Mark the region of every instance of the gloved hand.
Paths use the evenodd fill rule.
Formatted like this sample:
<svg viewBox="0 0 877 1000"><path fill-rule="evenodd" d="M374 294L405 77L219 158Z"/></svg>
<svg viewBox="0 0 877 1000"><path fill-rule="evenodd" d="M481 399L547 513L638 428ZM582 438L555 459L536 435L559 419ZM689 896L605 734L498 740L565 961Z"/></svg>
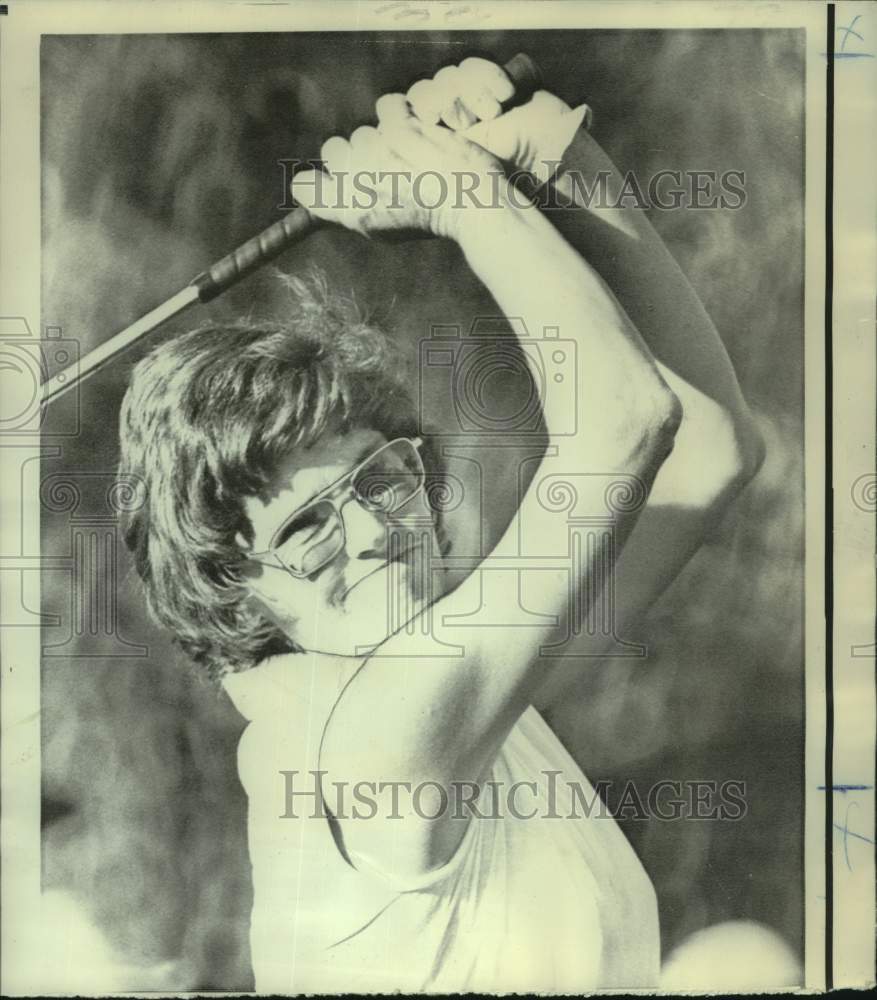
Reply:
<svg viewBox="0 0 877 1000"><path fill-rule="evenodd" d="M537 91L528 103L503 113L501 105L514 95L514 86L500 65L478 58L468 58L458 65L442 68L432 78L415 83L406 95L414 115L424 124L431 125L441 122L490 152L505 164L534 174L541 184L550 179L577 129L591 117L587 104L574 109L546 90Z"/></svg>

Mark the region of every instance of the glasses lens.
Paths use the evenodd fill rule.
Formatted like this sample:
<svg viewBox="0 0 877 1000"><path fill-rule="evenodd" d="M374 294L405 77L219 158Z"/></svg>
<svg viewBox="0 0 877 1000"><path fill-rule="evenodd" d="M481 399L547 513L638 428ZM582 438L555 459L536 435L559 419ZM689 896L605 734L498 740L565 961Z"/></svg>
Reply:
<svg viewBox="0 0 877 1000"><path fill-rule="evenodd" d="M396 511L415 496L424 485L425 473L418 451L412 442L403 439L386 445L367 460L355 474L352 485L359 503L370 510L388 513Z"/></svg>
<svg viewBox="0 0 877 1000"><path fill-rule="evenodd" d="M282 562L297 574L310 575L337 555L343 545L343 531L340 519L332 503L327 500L317 502L302 510L283 527L274 544L273 549Z"/></svg>

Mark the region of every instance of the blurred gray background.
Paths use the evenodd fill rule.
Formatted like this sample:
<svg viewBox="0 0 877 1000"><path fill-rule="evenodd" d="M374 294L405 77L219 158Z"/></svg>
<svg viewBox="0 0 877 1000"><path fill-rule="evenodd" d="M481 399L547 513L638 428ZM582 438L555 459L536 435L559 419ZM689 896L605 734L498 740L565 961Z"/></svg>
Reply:
<svg viewBox="0 0 877 1000"><path fill-rule="evenodd" d="M541 65L548 87L573 104L587 99L596 111L595 135L621 167L645 177L660 169L745 170L748 201L742 211L653 211L653 220L713 316L764 430L769 450L764 469L635 637L650 647L647 659L583 666L580 687L550 709L550 721L591 780L635 781L643 794L659 778L746 781L748 814L736 823L628 821L623 826L657 886L665 951L693 930L737 916L763 921L802 951L803 593L802 394L803 360L803 43L797 33L722 30L44 37L42 45L43 325L58 326L86 352L185 284L194 274L277 217L282 194L280 158L317 156L323 139L371 120L375 98L472 53L504 60L524 50ZM114 988L251 989L246 933L251 896L246 855L245 802L235 772L236 741L244 723L225 697L195 675L146 617L124 552L118 552L118 583L111 586L120 637L148 655L108 635L101 646L72 635L71 577L60 571L43 573L43 611L60 617L43 635L53 654L43 659L44 886L74 901L119 966ZM461 323L492 307L453 246L437 241L389 245L325 230L284 254L278 264L292 273L317 260L337 287L354 290L414 354L432 323ZM100 513L104 488L117 460L116 419L134 351L82 386L79 435L57 440L62 454L43 462L42 476L78 482L84 496L76 513L62 503L43 504L44 555L69 554L73 517ZM262 273L161 333L161 337L205 320L278 309L272 281ZM70 402L52 420L73 419Z"/></svg>

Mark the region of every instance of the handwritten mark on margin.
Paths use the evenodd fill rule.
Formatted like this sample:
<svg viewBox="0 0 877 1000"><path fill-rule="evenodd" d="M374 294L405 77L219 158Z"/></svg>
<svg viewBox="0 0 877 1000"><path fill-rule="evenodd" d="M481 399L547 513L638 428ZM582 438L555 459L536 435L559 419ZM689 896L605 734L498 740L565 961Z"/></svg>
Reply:
<svg viewBox="0 0 877 1000"><path fill-rule="evenodd" d="M841 59L874 58L874 54L869 52L861 51L851 51L846 48L848 40L852 36L862 42L864 42L864 36L854 29L861 16L857 15L852 21L849 26L841 26L834 29L838 32L844 32L840 48L835 47L835 51L831 55L833 59ZM823 57L828 58L829 53L822 52Z"/></svg>

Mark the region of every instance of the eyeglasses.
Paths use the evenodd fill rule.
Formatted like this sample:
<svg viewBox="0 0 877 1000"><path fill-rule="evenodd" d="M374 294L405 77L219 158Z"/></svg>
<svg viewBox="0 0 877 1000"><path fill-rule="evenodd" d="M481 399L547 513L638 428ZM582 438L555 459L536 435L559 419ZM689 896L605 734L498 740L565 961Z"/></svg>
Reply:
<svg viewBox="0 0 877 1000"><path fill-rule="evenodd" d="M425 483L425 470L418 450L423 444L421 439L398 438L391 441L366 458L358 465L290 515L273 534L268 550L247 555L249 561L271 565L278 564L296 578L308 577L332 561L344 548L346 541L344 521L341 512L345 504L354 499L367 511L388 515L398 510L420 493Z"/></svg>

